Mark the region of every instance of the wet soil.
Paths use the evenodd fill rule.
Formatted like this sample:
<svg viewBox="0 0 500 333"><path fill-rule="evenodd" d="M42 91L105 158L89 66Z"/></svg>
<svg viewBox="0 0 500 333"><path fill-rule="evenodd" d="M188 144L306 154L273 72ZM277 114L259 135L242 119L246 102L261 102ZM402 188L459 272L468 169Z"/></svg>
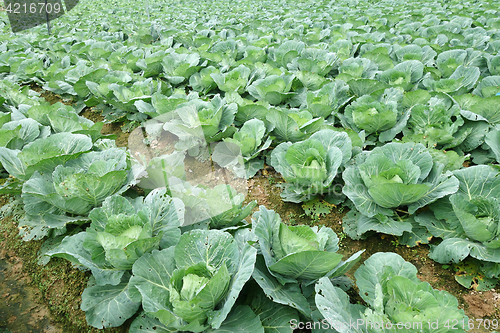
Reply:
<svg viewBox="0 0 500 333"><path fill-rule="evenodd" d="M59 258L54 258L44 266L38 264L38 254L44 241L23 241L19 235L18 223L15 216L5 216L0 222L0 330L5 329L13 333L52 333L107 332L125 332L125 329L114 329L98 330L90 327L86 324L85 313L80 309L81 295L88 281L89 274L76 269L66 260ZM0 207L12 200L7 196L0 196Z"/></svg>
<svg viewBox="0 0 500 333"><path fill-rule="evenodd" d="M2 290L0 297L0 318L4 321L0 323L0 328L10 332L33 332L56 333L63 332L62 326L51 319L49 308L43 304L40 304L39 296L40 293L38 289L30 285L31 280L27 274L22 272L23 261L18 258L9 258L8 262L1 253L0 255L0 290Z"/></svg>
<svg viewBox="0 0 500 333"><path fill-rule="evenodd" d="M24 265L24 260L11 251L7 250L3 240L2 240L0 254L0 332L3 328L6 332L33 332L56 333L63 332L62 326L54 321L51 316L49 308L43 304L40 291L32 285L32 280L29 275L23 271Z"/></svg>

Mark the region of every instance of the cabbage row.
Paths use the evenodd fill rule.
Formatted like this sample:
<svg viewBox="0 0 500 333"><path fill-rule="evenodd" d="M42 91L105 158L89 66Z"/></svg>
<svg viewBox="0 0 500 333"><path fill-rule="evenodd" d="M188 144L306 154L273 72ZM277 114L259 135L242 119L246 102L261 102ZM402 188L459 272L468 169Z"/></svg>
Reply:
<svg viewBox="0 0 500 333"><path fill-rule="evenodd" d="M139 184L155 184L155 173L141 178L139 164L132 165L133 158L125 148L117 148L113 139L100 134L103 123L95 123L78 115L72 107L58 103L51 105L34 95L26 99L32 105L12 103L24 112L3 113L2 137L5 145L0 150L2 165L10 176L0 189L5 193L18 194L17 201L24 206L24 216L19 222L25 240L48 237L43 257L62 257L92 273L88 286L83 292L81 309L85 311L88 324L97 328L116 327L133 317L129 332L167 332L178 331L201 332L268 332L273 331L292 332L297 323L316 322L314 332L347 332L344 322L363 320L367 325L359 325L359 332L375 332L368 324L376 320L391 323L410 319L418 325L430 320L453 319L468 321L455 298L446 292L434 290L429 284L418 280L415 267L394 253L377 253L355 272L359 287L364 278L368 283L362 294L374 299L365 306L357 306L345 313L336 314L348 297L344 291L352 287L352 281L344 275L360 258L360 251L344 261L339 253L339 237L328 227L286 226L277 213L262 206L253 214L251 225L245 221L255 203L242 207L242 196L228 185L221 184L211 188L200 185L192 186L184 178L168 177L168 186L153 189L144 197L128 189ZM386 297L379 291L390 292L410 287L416 294L408 299L398 296ZM202 221L192 219L198 213L188 210L190 206L212 209ZM414 298L423 293L428 296L428 302L411 307ZM412 309L406 309L407 319L392 304L402 302ZM386 302L386 309L379 307Z"/></svg>
<svg viewBox="0 0 500 333"><path fill-rule="evenodd" d="M393 254L376 254L354 273L364 305L345 306L351 281L344 275L360 257L360 252L343 261L337 252L339 239L329 227L286 226L275 212L262 206L246 221L257 202L244 203L246 180L256 175L266 162L282 175L283 201L306 204L317 199L351 208L343 221L344 232L353 239L363 239L375 232L398 235L401 243L412 246L440 237L444 241L431 247L430 258L441 263L458 263L470 257L488 286L497 284L500 273L500 233L498 164L500 160L500 21L497 8L485 2L478 6L468 1L424 2L388 1L284 2L228 1L136 4L84 2L54 24L52 37L40 27L19 35L9 34L6 15L0 16L0 163L9 176L0 191L17 195L25 213L19 224L24 240L51 238L45 257L63 257L93 273L81 300L89 325L99 328L119 326L134 315L131 332L292 331L291 322L320 322L325 318L331 327L313 328L314 332L352 332L352 328L334 324L359 320L365 322L422 322L465 318L453 297L417 280L415 267ZM79 115L84 108L101 112L106 122L123 122L123 131L133 131L128 149L116 147L113 136L101 135L103 123L95 123ZM49 104L28 86L33 84L60 96L64 103ZM460 275L456 281L469 287L475 275ZM359 333L378 331L368 325L358 328ZM150 18L143 15L147 5Z"/></svg>

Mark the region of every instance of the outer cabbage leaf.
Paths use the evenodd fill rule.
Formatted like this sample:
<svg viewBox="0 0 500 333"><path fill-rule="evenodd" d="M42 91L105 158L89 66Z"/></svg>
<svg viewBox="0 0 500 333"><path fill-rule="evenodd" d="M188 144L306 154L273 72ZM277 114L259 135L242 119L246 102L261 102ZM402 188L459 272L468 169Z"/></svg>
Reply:
<svg viewBox="0 0 500 333"><path fill-rule="evenodd" d="M409 60L416 60L421 61L424 65L429 66L434 65L434 58L438 53L432 49L429 45L422 47L418 45L414 44L410 44L393 51L391 55L398 63Z"/></svg>
<svg viewBox="0 0 500 333"><path fill-rule="evenodd" d="M89 325L100 329L108 327L116 327L121 326L124 322L135 314L140 307L140 303L130 299L129 290L129 274L123 276L121 283L116 285L106 285L102 286L96 285L87 287L82 294L82 300L81 309L86 312L86 318Z"/></svg>
<svg viewBox="0 0 500 333"><path fill-rule="evenodd" d="M307 108L313 117L322 117L325 119L331 115L336 114L338 110L348 103L352 97L349 94L349 87L343 80L334 80L336 81L323 85L318 91L308 91L306 99Z"/></svg>
<svg viewBox="0 0 500 333"><path fill-rule="evenodd" d="M443 77L447 78L451 76L452 74L459 66L464 64L467 55L467 51L458 49L456 50L450 50L442 52L438 55L436 59L436 63L438 68L441 72Z"/></svg>
<svg viewBox="0 0 500 333"><path fill-rule="evenodd" d="M204 95L208 94L208 93L218 86L212 77L212 75L219 74L220 70L212 66L208 66L208 67L201 69L200 72L194 73L189 79L189 85L194 89L192 90L197 91Z"/></svg>
<svg viewBox="0 0 500 333"><path fill-rule="evenodd" d="M87 236L86 232L81 232L72 236L68 236L64 238L61 244L50 250L45 255L52 257L60 257L85 268L90 269L97 285L101 286L110 285L117 285L121 283L125 270L117 269L111 266L100 265L95 263L91 253L84 248L84 243Z"/></svg>
<svg viewBox="0 0 500 333"><path fill-rule="evenodd" d="M175 146L178 150L185 150L196 156L200 154L200 150L206 150L207 143L214 142L226 137L231 136L235 131L234 127L230 127L234 120L234 116L237 110L237 106L235 103L225 104L225 101L216 95L210 102L206 102L199 100L193 100L184 104L169 114L169 120L164 123L163 129L177 136L179 140Z"/></svg>
<svg viewBox="0 0 500 333"><path fill-rule="evenodd" d="M299 41L293 40L285 41L277 47L270 50L270 56L268 57L268 61L271 60L278 66L275 67L285 67L286 69L288 63L289 63L294 59L303 51L305 47L305 43Z"/></svg>
<svg viewBox="0 0 500 333"><path fill-rule="evenodd" d="M345 273L344 266L351 267L352 261L357 259L360 253L356 254L345 262L341 260L342 256L336 253L338 249L338 238L330 228L323 227L319 229L315 227L301 226L289 227L282 223L278 214L261 206L259 211L254 213L252 225L254 226L255 234L259 240L260 248L270 274L276 278L281 284L301 282L308 284L314 283L323 276L333 277Z"/></svg>
<svg viewBox="0 0 500 333"><path fill-rule="evenodd" d="M472 93L475 95L485 98L491 97L495 96L498 91L498 87L500 84L500 75L496 75L494 76L490 76L483 78L480 83L478 83L476 87L473 91Z"/></svg>
<svg viewBox="0 0 500 333"><path fill-rule="evenodd" d="M219 184L210 189L203 186L193 186L188 182L173 177L169 179L171 188L172 195L181 199L186 204L186 212L183 226L189 226L197 223L201 225L206 224L213 228L223 229L245 225L244 218L248 216L256 205L256 201L252 201L244 206L245 195L240 193L228 184Z"/></svg>
<svg viewBox="0 0 500 333"><path fill-rule="evenodd" d="M199 66L200 60L199 54L195 53L190 53L180 54L173 52L164 57L162 63L165 76L171 84L177 85L183 82L187 79L193 74L197 72L203 66Z"/></svg>
<svg viewBox="0 0 500 333"><path fill-rule="evenodd" d="M335 331L342 333L356 333L367 332L362 325L354 325L350 327L341 323L357 322L363 318L363 314L366 308L362 305L356 304L350 304L349 297L341 288L334 286L328 278L321 278L315 286L316 293L315 298L315 302L318 309L331 328L335 328Z"/></svg>
<svg viewBox="0 0 500 333"><path fill-rule="evenodd" d="M249 82L250 75L251 73L251 69L243 65L241 65L228 72L223 74L219 73L214 73L210 75L220 90L225 92L234 91L240 94L244 92Z"/></svg>
<svg viewBox="0 0 500 333"><path fill-rule="evenodd" d="M10 121L4 124L0 129L0 146L15 150L22 150L25 145L36 140L37 139L47 137L50 133L50 128L46 126L43 126L35 120L30 118L27 118L16 121Z"/></svg>
<svg viewBox="0 0 500 333"><path fill-rule="evenodd" d="M362 58L351 58L344 60L339 69L339 74L338 78L345 81L361 78L368 79L373 79L378 70L377 64L368 59Z"/></svg>
<svg viewBox="0 0 500 333"><path fill-rule="evenodd" d="M264 143L263 141L266 131L265 123L258 119L251 119L244 123L240 130L235 133L232 138L225 138L223 143L219 143L214 149L212 156L212 160L217 163L222 167L232 164L240 164L238 160L240 156L244 158L243 159L246 171L246 177L247 179L254 176L256 172L263 167L263 161L255 158L259 156L259 153L267 149L272 144L272 139L268 137Z"/></svg>
<svg viewBox="0 0 500 333"><path fill-rule="evenodd" d="M352 239L364 239L366 233L370 231L401 236L412 231L413 225L412 227L411 219L404 219L394 216L389 216L378 214L373 217L368 217L355 210L350 210L343 219L343 228L345 233Z"/></svg>
<svg viewBox="0 0 500 333"><path fill-rule="evenodd" d="M247 302L257 316L258 315L262 323L265 328L265 332L274 333L292 333L293 331L292 324L293 320L298 321L299 319L299 314L294 308L274 302L267 297L260 289L259 286L254 283L249 285L245 292L252 296Z"/></svg>
<svg viewBox="0 0 500 333"><path fill-rule="evenodd" d="M313 118L312 114L307 110L301 111L297 111L275 108L273 108L268 111L266 118L267 122L273 125L271 135L275 137L277 142L289 141L294 142L302 140L308 137L312 133L314 133L320 129L324 122L324 118Z"/></svg>
<svg viewBox="0 0 500 333"><path fill-rule="evenodd" d="M355 273L360 295L367 303L368 307L349 304L348 296L339 288L335 287L326 278L322 278L316 286L316 294L315 299L318 309L329 324L339 332L392 332L396 330L395 324L390 327L377 328L372 324L376 322L389 323L415 323L410 327L409 332L435 332L437 327L429 327L424 323L433 322L439 322L438 332L445 332L449 330L444 327L447 318L451 317L458 321L463 320L468 320L463 311L458 309L458 301L451 295L445 291L434 290L427 282L420 282L416 276L417 270L413 265L403 260L399 255L391 253L376 253L369 258ZM354 325L341 325L345 323L357 323Z"/></svg>
<svg viewBox="0 0 500 333"><path fill-rule="evenodd" d="M469 255L482 261L498 263L500 259L500 243L498 229L499 224L498 211L498 196L500 192L500 181L497 176L498 172L494 167L483 165L478 165L452 172L460 182L458 192L451 196L447 205L430 205L433 216L428 213L419 217L419 223L429 228L437 236L445 239L439 245L431 248L430 258L441 263L458 262L464 260Z"/></svg>
<svg viewBox="0 0 500 333"><path fill-rule="evenodd" d="M0 161L9 174L17 178L24 180L28 180L35 171L44 172L51 172L59 165L71 159L78 157L81 153L89 151L92 147L92 142L90 137L80 134L62 133L58 133L45 138L41 138L24 147L22 151L8 149L0 146Z"/></svg>
<svg viewBox="0 0 500 333"><path fill-rule="evenodd" d="M378 74L377 78L382 82L388 84L393 87L400 87L407 91L412 90L415 86L423 77L423 73L424 65L420 61L416 60L409 60L398 64L393 68L387 70Z"/></svg>
<svg viewBox="0 0 500 333"><path fill-rule="evenodd" d="M300 70L318 74L320 76L326 76L330 72L331 72L339 59L335 53L320 49L314 48L307 48L302 50L299 57L293 59L292 62L287 65L288 69L292 71Z"/></svg>

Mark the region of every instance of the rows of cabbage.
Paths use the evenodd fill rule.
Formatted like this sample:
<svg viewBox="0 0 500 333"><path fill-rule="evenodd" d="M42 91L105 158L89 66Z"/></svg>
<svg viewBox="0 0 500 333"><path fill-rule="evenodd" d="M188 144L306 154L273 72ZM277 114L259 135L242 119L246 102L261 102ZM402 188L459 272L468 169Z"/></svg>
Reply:
<svg viewBox="0 0 500 333"><path fill-rule="evenodd" d="M130 332L170 332L175 331L206 332L270 332L275 331L292 332L296 323L317 321L324 323L314 332L323 332L326 324L329 332L346 332L345 322L361 320L367 324L359 325L359 332L372 332L374 328L367 325L375 320L391 322L406 320L401 311L393 308L393 302L409 305L405 312L416 325L429 320L454 319L468 321L455 298L446 292L434 290L429 284L418 280L415 267L393 253L380 253L368 260L356 271L358 281L367 281L362 289L367 298L367 306L355 306L350 312L337 314L340 309L337 305L349 298L345 292L352 287L352 280L343 275L360 259L361 251L343 261L339 251L339 239L331 229L305 226L286 226L275 212L262 206L252 217L252 225L244 220L256 203L243 207L241 200L235 200L234 206L220 214L194 224L186 224L186 206L195 199L197 207L216 195L219 201L224 192L219 186L211 189L200 187L185 197L185 202L168 194L177 190L174 186L153 189L144 197L129 189L140 182L125 148L117 148L111 136L100 135L103 123L95 123L78 115L72 107L58 103L50 105L24 87L23 104L17 104L18 110L2 115L0 156L3 166L11 176L3 186L1 191L18 195L16 201L24 206L24 214L19 225L26 239L47 237L41 264L46 263L50 257L61 257L92 273L88 286L83 292L81 309L85 311L88 324L96 328L117 327L133 316ZM381 291L414 289L414 296L383 296ZM426 294L427 302L413 306L413 297ZM373 273L372 261L376 261L377 273Z"/></svg>
<svg viewBox="0 0 500 333"><path fill-rule="evenodd" d="M111 137L100 135L103 123L95 123L78 115L72 107L58 103L51 105L26 88L18 96L24 104L15 104L14 111L2 113L1 146L2 165L10 176L1 191L16 195L16 202L22 204L24 211L18 225L26 240L48 238L44 246L43 264L51 257L62 257L93 273L89 285L83 292L81 308L85 311L88 324L98 328L121 326L130 317L136 317L131 326L131 332L143 332L145 326L158 331L231 331L240 330L264 332L263 322L272 318L277 323L265 323L270 327L279 327L294 318L299 319L299 310L310 319L313 309L301 291L300 284L313 284L321 278L341 276L358 259L359 253L345 262L337 252L339 239L331 229L303 227L288 229L274 212L261 207L254 217L259 220L259 214L265 214L260 233L255 233L244 219L256 203L243 207L241 198L234 192L234 205L222 213L195 224L186 224L186 205L177 197L172 197L173 188L150 189L144 198L129 188L137 184L140 171L134 170L129 153L125 148L117 148ZM197 188L185 201L197 206L210 203L209 198L223 196L227 186L212 188ZM256 245L257 238L267 234L274 234L273 246L283 248L280 256L266 256L267 264L263 262L261 246ZM281 284L292 292L276 296L273 287ZM318 263L327 259L332 263L326 267ZM296 265L302 261L303 270L298 274ZM278 304L273 304L265 295L266 291ZM269 245L268 253L271 245L262 240L262 249ZM306 265L310 260L317 261L315 265ZM255 297L250 299L245 288ZM262 287L257 293L254 284Z"/></svg>
<svg viewBox="0 0 500 333"><path fill-rule="evenodd" d="M500 251L495 166L500 157L499 142L499 34L498 11L486 3L479 7L457 2L416 4L391 1L377 3L351 2L287 4L269 1L260 6L244 1L231 3L231 13L224 2L198 2L192 5L151 3L151 20L143 16L142 5L111 9L92 2L80 4L88 20L70 13L54 25L54 36L48 38L39 27L34 30L37 34L2 35L0 63L2 95L2 138L1 164L12 177L2 191L21 194L27 217L23 222L26 239L84 233L105 242L100 229L88 213L103 206L109 196L122 194L141 181L126 153L100 134L100 124L92 124L77 114L86 106L102 112L107 122L125 121L124 131L143 125L151 149L165 131L178 137L176 148L188 155L206 160L208 151L200 149L200 139L214 147L212 160L246 178L254 176L267 162L284 177L282 197L285 201L306 203L319 199L351 208L343 223L346 234L355 239L365 238L375 231L400 236L400 242L412 246L440 237L445 241L431 249L431 258L441 263L459 263L469 256L488 287L496 283L500 274ZM104 268L115 272L111 280L98 280L97 285L120 285L127 293L134 260L153 249L165 250L177 244L147 220L138 200L133 205L139 218L131 218L132 231L116 229L108 240L122 248L105 247L95 239L80 243L96 262L56 253L91 269L97 277ZM201 221L207 229L212 227L233 230L245 229L242 219L250 213L251 206L243 207L241 197L226 217ZM76 113L63 105L51 106L38 102L35 93L22 85L34 83L75 105ZM169 327L182 327L192 320L178 322L170 292L168 313L153 314ZM210 211L212 193L207 189L197 192L201 199L185 203L187 209L200 204ZM220 322L223 314L215 321L196 318L197 329ZM457 281L469 287L475 275L461 275ZM136 289L132 288L130 301L140 303ZM179 161L170 156L151 163ZM171 263L173 269L188 269L183 264ZM304 318L313 318L299 308L295 307ZM175 165L169 165L172 175L176 175ZM83 307L92 314L92 303Z"/></svg>
<svg viewBox="0 0 500 333"><path fill-rule="evenodd" d="M126 190L137 182L127 151L116 146L113 140L100 134L103 123L94 123L80 116L71 107L58 103L51 106L38 97L25 97L28 104L17 105L22 111L3 114L1 158L3 166L12 175L2 191L21 195L17 198L23 205L26 214L20 222L21 228L34 227L24 234L27 239L51 236L45 244L45 263L51 257L62 257L91 272L92 276L82 295L81 309L85 311L88 324L98 328L119 326L133 316L130 332L169 332L173 331L208 332L270 332L274 330L293 332L293 323L320 320L331 327L330 332L345 331L339 324L356 319L373 320L373 305L365 307L359 306L340 322L327 311L339 311L333 304L346 298L345 290L352 286L352 281L344 275L360 258L361 251L344 261L338 252L340 240L331 229L305 226L290 227L283 223L278 214L262 206L253 216L251 225L241 220L249 214L240 204L233 207L232 212L195 225L185 225L185 206L182 200L169 196L165 187L152 190L144 198ZM429 296L429 303L406 310L409 316L425 309L425 314L412 319L415 323L428 319L439 320L435 310L446 308L446 316L468 321L455 298L448 293L436 291L416 278L416 268L396 255L387 253L377 255L384 263L381 267L393 275L376 276L375 288L412 288ZM387 310L375 308L385 320L403 320L400 311L394 312L391 305L394 301L412 304L412 299L396 299L377 300L387 303ZM360 267L358 280L374 276ZM325 300L324 296L325 290L333 290L337 293ZM387 279L402 278L387 287ZM360 325L360 332L372 332L370 328ZM397 274L394 265L407 268ZM233 224L235 215L239 216L236 229ZM367 288L367 295L375 291Z"/></svg>
<svg viewBox="0 0 500 333"><path fill-rule="evenodd" d="M394 2L380 2L375 5L361 2L354 9L350 2L321 3L310 16L311 3L287 5L269 2L249 12L248 7L257 7L249 1L231 2L232 11L223 10L225 2L202 2L186 6L182 4L170 4L168 12L159 2L150 4L151 19L145 19L135 11L146 4L139 3L129 8L101 8L101 3L85 2L55 23L54 36L48 38L41 28L36 28L31 35L4 35L1 46L0 71L7 80L18 83L34 82L46 89L78 102L80 107L92 106L102 110L108 121L123 120L127 122L126 130L132 128L147 118L170 112L182 102L178 99L209 99L218 94L241 106L256 105L267 108L284 107L287 113L301 113L295 120L300 128L306 122L317 118L374 135L376 142L379 134L396 127L393 132L382 135L381 142L389 141L404 128L409 114L396 114L394 107L376 104L389 102L363 96L387 87L401 88L406 91L419 90L454 95L472 94L487 98L497 94L499 68L498 19L495 10L477 9L464 3L413 5ZM426 141L426 129L414 124L407 135L418 135L413 140L443 145L450 142L436 142L438 134ZM320 89L333 81L338 84L348 83L350 96L338 95L330 88ZM471 112L481 115L485 106L476 106ZM373 112L377 115L373 125L366 120ZM79 28L68 33L66 28L76 24ZM78 10L85 13L86 21L81 22ZM344 106L349 103L354 107L344 114ZM223 13L213 17L206 13ZM465 10L469 17L459 16Z"/></svg>

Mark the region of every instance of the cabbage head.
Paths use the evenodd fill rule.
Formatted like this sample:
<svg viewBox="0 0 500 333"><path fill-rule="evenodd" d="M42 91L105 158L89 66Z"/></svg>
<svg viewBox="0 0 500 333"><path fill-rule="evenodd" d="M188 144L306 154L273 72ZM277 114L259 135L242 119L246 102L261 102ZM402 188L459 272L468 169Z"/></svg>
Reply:
<svg viewBox="0 0 500 333"><path fill-rule="evenodd" d="M403 206L408 206L408 211L411 215L418 209L448 194L456 193L458 186L458 179L449 171L442 173L444 166L440 163L434 162L431 155L422 144L408 143L389 143L383 146L375 148L357 165L347 168L343 174L345 185L342 192L351 199L359 211L364 215L372 217L378 214L392 215L392 209ZM358 161L362 160L361 156Z"/></svg>
<svg viewBox="0 0 500 333"><path fill-rule="evenodd" d="M271 158L271 164L276 171L280 172L283 177L287 182L284 186L284 190L281 195L284 200L297 203L308 200L318 194L322 194L327 192L338 172L340 167L344 165L351 158L352 152L352 144L348 135L344 132L336 132L329 129L325 129L315 133L308 139L296 143L286 142L279 145L272 151Z"/></svg>

